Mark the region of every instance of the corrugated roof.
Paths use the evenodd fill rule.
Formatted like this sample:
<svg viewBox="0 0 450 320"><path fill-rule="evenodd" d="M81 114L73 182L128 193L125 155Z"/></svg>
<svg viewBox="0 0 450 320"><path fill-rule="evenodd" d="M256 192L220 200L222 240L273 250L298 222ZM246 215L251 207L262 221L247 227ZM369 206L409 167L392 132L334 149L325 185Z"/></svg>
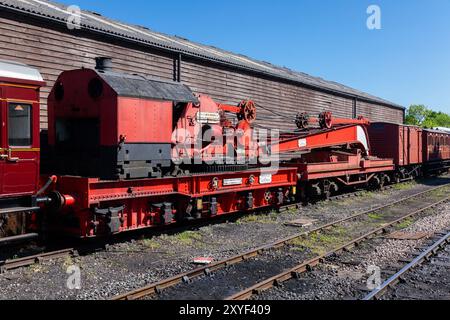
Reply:
<svg viewBox="0 0 450 320"><path fill-rule="evenodd" d="M88 11L81 11L81 27L88 30L139 43L203 59L210 60L259 73L279 78L339 94L347 95L368 101L403 109L402 106L335 82L329 81L300 72L273 65L267 62L258 61L242 55L229 52L215 47L199 44L176 36L172 36L150 30L145 27L128 24L106 18L96 13ZM65 24L71 13L67 10L67 6L46 0L0 0L0 8L18 11L56 22Z"/></svg>
<svg viewBox="0 0 450 320"><path fill-rule="evenodd" d="M180 83L151 79L144 76L119 73L108 71L96 71L99 76L113 89L116 91L119 96L147 98L162 100L170 100L180 102L187 102L198 103L198 99L194 95L192 91L185 85Z"/></svg>

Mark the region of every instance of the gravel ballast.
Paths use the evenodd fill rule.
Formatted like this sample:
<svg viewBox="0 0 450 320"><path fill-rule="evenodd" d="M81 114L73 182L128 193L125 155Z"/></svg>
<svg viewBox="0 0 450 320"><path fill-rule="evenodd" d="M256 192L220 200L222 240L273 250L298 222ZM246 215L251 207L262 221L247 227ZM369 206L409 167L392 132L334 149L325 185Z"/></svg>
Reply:
<svg viewBox="0 0 450 320"><path fill-rule="evenodd" d="M418 240L394 240L381 236L364 243L350 252L343 253L326 261L309 272L304 274L298 279L285 282L282 287L274 288L255 298L262 300L328 300L361 299L370 292L368 285L368 280L374 273L374 268L378 268L381 272L381 281L385 280L405 265L412 258L412 254L418 252L418 248L427 247L430 242L429 237ZM401 230L407 233L426 232L431 236L450 229L450 204L446 203L427 211L424 216L419 218L409 226ZM422 298L427 299L427 295Z"/></svg>

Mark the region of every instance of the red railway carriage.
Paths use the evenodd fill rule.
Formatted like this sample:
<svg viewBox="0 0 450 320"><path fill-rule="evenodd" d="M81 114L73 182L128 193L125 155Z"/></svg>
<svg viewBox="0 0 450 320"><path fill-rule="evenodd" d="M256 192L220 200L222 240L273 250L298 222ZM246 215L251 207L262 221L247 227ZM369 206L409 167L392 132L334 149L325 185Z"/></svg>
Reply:
<svg viewBox="0 0 450 320"><path fill-rule="evenodd" d="M0 120L3 125L0 128L0 238L19 235L25 232L28 218L27 213L33 212L38 209L37 205L36 196L39 187L40 143L39 127L40 117L39 91L44 84L42 77L37 70L22 64L6 61L0 61Z"/></svg>
<svg viewBox="0 0 450 320"><path fill-rule="evenodd" d="M397 169L397 179L407 179L421 175L421 166L423 162L422 139L422 129L418 127L413 126L389 123L372 123L369 128L369 134L372 151L372 153L380 157L393 159Z"/></svg>
<svg viewBox="0 0 450 320"><path fill-rule="evenodd" d="M425 170L431 173L435 172L439 172L450 169L450 133L442 130L431 130L427 129L423 131L423 157L425 165Z"/></svg>

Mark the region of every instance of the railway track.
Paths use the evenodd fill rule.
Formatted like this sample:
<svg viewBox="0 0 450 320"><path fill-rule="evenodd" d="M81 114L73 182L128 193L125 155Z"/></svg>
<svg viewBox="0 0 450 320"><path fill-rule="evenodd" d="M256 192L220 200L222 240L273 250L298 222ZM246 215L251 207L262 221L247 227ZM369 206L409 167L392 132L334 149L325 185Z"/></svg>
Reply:
<svg viewBox="0 0 450 320"><path fill-rule="evenodd" d="M440 251L444 249L450 242L450 232L448 232L432 244L427 248L418 256L400 270L395 274L388 279L379 287L374 290L366 296L363 300L370 300L379 299L390 289L394 288L400 281L405 279L406 274L414 271L414 269L427 262Z"/></svg>
<svg viewBox="0 0 450 320"><path fill-rule="evenodd" d="M73 248L64 249L45 253L38 254L21 258L3 261L4 262L0 262L0 274L10 270L28 266L39 263L49 260L70 256L74 257L78 255L78 251Z"/></svg>
<svg viewBox="0 0 450 320"><path fill-rule="evenodd" d="M206 266L165 279L122 295L113 297L112 300L132 300L148 298L161 293L165 290L173 288L184 283L189 283L196 279L206 275L206 277L222 269L248 261L269 251L287 246L294 240L314 234L322 232L351 221L356 221L361 218L367 217L371 214L382 211L390 207L408 204L408 201L414 202L418 198L425 198L419 203L426 203L425 199L430 198L430 194L441 189L448 187L450 184L446 184L441 186L426 190L384 205L357 213L350 216L292 236L258 248ZM447 198L437 200L406 215L396 218L388 224L371 231L348 242L344 245L323 255L313 258L275 276L267 279L234 295L227 298L235 300L250 298L255 293L267 289L276 284L296 276L301 273L318 264L328 256L356 245L360 242L382 232L390 225L394 225L439 204L448 200L448 196ZM414 204L409 203L411 207Z"/></svg>
<svg viewBox="0 0 450 320"><path fill-rule="evenodd" d="M79 252L89 252L93 249L87 249L81 246L79 247L59 248L56 250L49 251L14 259L0 260L0 274L12 270L19 268L26 267L49 260L70 257L75 257L79 255ZM349 193L333 196L327 200L332 201L348 198L362 196L367 191L356 191ZM278 210L282 212L290 209L297 208L301 204L295 203L297 204L290 204L280 207ZM394 185L382 187L381 191L392 189ZM175 230L179 229L183 231L185 230L186 226L174 228L171 230ZM230 217L221 216L217 218L228 220ZM198 225L207 224L204 222L199 222ZM410 182L409 180L404 183ZM211 221L207 222L211 224Z"/></svg>
<svg viewBox="0 0 450 320"><path fill-rule="evenodd" d="M349 250L361 243L377 235L384 233L387 228L394 226L409 218L450 200L450 196L441 200L426 206L426 207L414 211L382 227L376 229L367 233L362 236L352 240L337 248L322 255L301 263L290 269L260 282L253 286L245 289L224 299L227 300L245 300L250 299L253 295L258 294L293 278L298 278L301 274L306 272L323 262L329 257L330 257L344 251Z"/></svg>

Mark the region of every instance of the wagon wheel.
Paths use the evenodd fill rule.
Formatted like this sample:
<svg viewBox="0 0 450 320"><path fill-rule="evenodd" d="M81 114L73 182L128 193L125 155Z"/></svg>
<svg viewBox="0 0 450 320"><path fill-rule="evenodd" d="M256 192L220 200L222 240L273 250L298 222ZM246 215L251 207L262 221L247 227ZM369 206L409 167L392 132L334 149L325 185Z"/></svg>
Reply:
<svg viewBox="0 0 450 320"><path fill-rule="evenodd" d="M243 101L237 106L241 109L238 115L239 120L244 120L250 123L254 122L256 119L256 107L254 102L250 100L245 100L247 101Z"/></svg>

